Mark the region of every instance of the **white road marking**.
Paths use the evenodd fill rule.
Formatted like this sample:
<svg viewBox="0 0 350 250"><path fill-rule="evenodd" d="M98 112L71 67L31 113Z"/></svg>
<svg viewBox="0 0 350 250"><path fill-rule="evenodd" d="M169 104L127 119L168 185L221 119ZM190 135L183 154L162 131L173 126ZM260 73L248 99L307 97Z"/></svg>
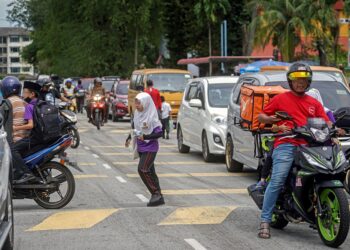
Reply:
<svg viewBox="0 0 350 250"><path fill-rule="evenodd" d="M183 239L196 250L206 250L206 248L200 244L197 240L193 239Z"/></svg>
<svg viewBox="0 0 350 250"><path fill-rule="evenodd" d="M96 154L92 154L92 155L94 158L98 158L100 157Z"/></svg>
<svg viewBox="0 0 350 250"><path fill-rule="evenodd" d="M144 195L140 194L136 194L136 198L137 197L143 202L148 202L148 200Z"/></svg>
<svg viewBox="0 0 350 250"><path fill-rule="evenodd" d="M83 141L80 141L80 144L83 144Z"/></svg>
<svg viewBox="0 0 350 250"><path fill-rule="evenodd" d="M83 148L86 150L90 150L90 148L86 146Z"/></svg>
<svg viewBox="0 0 350 250"><path fill-rule="evenodd" d="M126 183L127 181L120 176L116 176L115 178L120 182L122 183Z"/></svg>
<svg viewBox="0 0 350 250"><path fill-rule="evenodd" d="M103 166L107 169L111 169L111 167L107 164L103 164Z"/></svg>

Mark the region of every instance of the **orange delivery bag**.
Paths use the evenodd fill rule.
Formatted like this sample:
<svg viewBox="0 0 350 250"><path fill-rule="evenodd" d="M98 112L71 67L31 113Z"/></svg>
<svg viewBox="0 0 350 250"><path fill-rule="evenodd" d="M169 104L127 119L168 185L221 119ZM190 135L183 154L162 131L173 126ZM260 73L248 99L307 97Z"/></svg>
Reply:
<svg viewBox="0 0 350 250"><path fill-rule="evenodd" d="M262 86L242 85L241 89L240 102L240 111L241 121L240 123L242 127L247 129L253 132L259 130L265 129L265 124L258 122L258 116L269 102L275 95L287 92L288 90L280 86Z"/></svg>

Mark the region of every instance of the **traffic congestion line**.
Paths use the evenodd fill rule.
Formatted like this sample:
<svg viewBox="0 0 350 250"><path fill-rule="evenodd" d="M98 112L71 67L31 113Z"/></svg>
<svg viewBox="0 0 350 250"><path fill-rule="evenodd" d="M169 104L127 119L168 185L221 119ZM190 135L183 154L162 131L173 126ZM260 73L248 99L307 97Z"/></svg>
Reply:
<svg viewBox="0 0 350 250"><path fill-rule="evenodd" d="M25 231L32 231L30 232L37 231L53 230L76 229L85 229L90 228L100 222L104 220L120 209L95 209L91 210L86 210L68 211L60 212L53 214L37 225Z"/></svg>
<svg viewBox="0 0 350 250"><path fill-rule="evenodd" d="M233 211L238 207L236 206L199 206L197 207L184 207L178 208L162 221L157 225L191 225L212 224L219 224L223 222L230 214Z"/></svg>
<svg viewBox="0 0 350 250"><path fill-rule="evenodd" d="M123 178L121 176L117 176L115 177L119 182L124 183L128 182Z"/></svg>
<svg viewBox="0 0 350 250"><path fill-rule="evenodd" d="M240 188L235 189L231 189L227 188L229 189L176 189L162 190L162 193L165 195L193 195L220 194L248 194L247 189L238 189Z"/></svg>
<svg viewBox="0 0 350 250"><path fill-rule="evenodd" d="M193 239L184 239L189 245L193 247L193 249L198 250L208 250L205 247L200 244L197 240Z"/></svg>

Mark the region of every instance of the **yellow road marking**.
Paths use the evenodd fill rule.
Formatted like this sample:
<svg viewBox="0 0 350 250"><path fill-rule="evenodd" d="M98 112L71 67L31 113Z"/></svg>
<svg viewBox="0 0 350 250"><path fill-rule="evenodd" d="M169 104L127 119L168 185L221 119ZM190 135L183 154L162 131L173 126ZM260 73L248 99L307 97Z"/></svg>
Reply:
<svg viewBox="0 0 350 250"><path fill-rule="evenodd" d="M177 190L162 190L162 193L165 195L195 195L214 194L247 194L247 190L245 189L179 189L181 190L175 189Z"/></svg>
<svg viewBox="0 0 350 250"><path fill-rule="evenodd" d="M210 224L219 224L223 222L231 212L238 207L232 206L214 207L206 206L201 207L178 208L165 219L157 225L187 225Z"/></svg>
<svg viewBox="0 0 350 250"><path fill-rule="evenodd" d="M80 133L84 133L88 131L88 129L78 129L79 134Z"/></svg>
<svg viewBox="0 0 350 250"><path fill-rule="evenodd" d="M154 163L157 165L210 165L207 163L199 161L187 162L167 162L159 161ZM136 161L131 161L127 162L113 162L114 165L136 165L139 163Z"/></svg>
<svg viewBox="0 0 350 250"><path fill-rule="evenodd" d="M158 173L157 176L160 177L228 177L232 176L237 177L247 176L256 175L253 173L233 173L219 172L216 172L212 173L163 173L165 174ZM137 174L127 174L127 177L131 178L135 178L140 176Z"/></svg>
<svg viewBox="0 0 350 250"><path fill-rule="evenodd" d="M27 230L28 231L34 231L53 230L76 229L83 229L90 228L108 217L114 213L118 211L118 209L97 209L95 210L85 210L62 212L56 213L47 218L39 224Z"/></svg>
<svg viewBox="0 0 350 250"><path fill-rule="evenodd" d="M109 176L105 175L89 174L85 174L87 175L74 175L74 178L77 179L93 178L106 178Z"/></svg>
<svg viewBox="0 0 350 250"><path fill-rule="evenodd" d="M81 162L77 164L80 166L95 166L96 164L97 163L89 162Z"/></svg>
<svg viewBox="0 0 350 250"><path fill-rule="evenodd" d="M102 153L102 155L110 155L125 156L130 156L134 153L127 152L129 153ZM175 153L163 152L159 152L161 153L157 153L157 155L167 155L165 156L174 155L180 155L179 153Z"/></svg>

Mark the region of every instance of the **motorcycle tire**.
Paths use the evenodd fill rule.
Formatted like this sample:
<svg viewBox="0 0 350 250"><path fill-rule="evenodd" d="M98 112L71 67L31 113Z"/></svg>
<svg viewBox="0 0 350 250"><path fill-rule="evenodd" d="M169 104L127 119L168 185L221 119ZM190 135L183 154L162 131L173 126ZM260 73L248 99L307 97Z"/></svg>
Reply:
<svg viewBox="0 0 350 250"><path fill-rule="evenodd" d="M77 129L73 127L72 127L70 128L69 129L69 134L71 134L73 138L73 143L71 144L71 148L78 148L78 147L80 144L80 137L79 133Z"/></svg>
<svg viewBox="0 0 350 250"><path fill-rule="evenodd" d="M273 228L278 229L282 229L288 225L289 221L284 218L283 215L279 214L273 213L272 218L270 225Z"/></svg>
<svg viewBox="0 0 350 250"><path fill-rule="evenodd" d="M96 113L95 114L95 124L98 130L100 130L101 122L101 116L100 118L101 114L102 113L98 112Z"/></svg>
<svg viewBox="0 0 350 250"><path fill-rule="evenodd" d="M346 176L345 180L344 185L345 188L349 195L350 193L350 170L347 170Z"/></svg>
<svg viewBox="0 0 350 250"><path fill-rule="evenodd" d="M68 185L67 186L67 191L64 197L62 197L62 194L56 190L50 189L42 190L44 189L34 190L36 197L34 200L38 205L46 209L57 209L65 207L69 203L73 197L75 192L75 182L74 177L70 170L65 166L57 162L52 161L47 163L40 167L40 172L48 174L43 176L48 180L50 176L50 172L51 174L53 169L61 172L60 177L58 189L61 184L66 181ZM56 202L50 201L50 196L57 192L62 199Z"/></svg>
<svg viewBox="0 0 350 250"><path fill-rule="evenodd" d="M349 209L349 204L345 193L343 188L324 188L319 191L318 198L322 208L322 211L317 211L317 215L316 220L318 232L320 237L324 243L326 245L333 248L336 248L342 244L346 239L349 229L350 214Z"/></svg>

